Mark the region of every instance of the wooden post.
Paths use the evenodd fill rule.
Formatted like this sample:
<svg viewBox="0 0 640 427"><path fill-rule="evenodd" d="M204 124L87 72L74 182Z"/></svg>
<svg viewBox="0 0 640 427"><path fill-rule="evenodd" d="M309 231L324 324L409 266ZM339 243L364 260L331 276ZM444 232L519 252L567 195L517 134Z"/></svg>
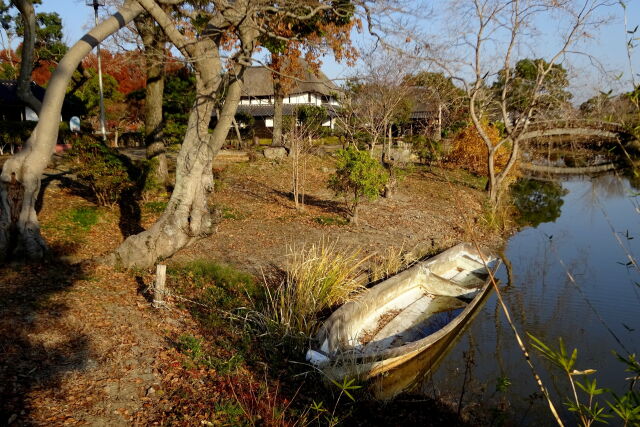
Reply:
<svg viewBox="0 0 640 427"><path fill-rule="evenodd" d="M164 298L165 291L166 269L166 265L158 264L156 271L156 277L154 289L154 293L153 306L157 308L163 307L165 303Z"/></svg>

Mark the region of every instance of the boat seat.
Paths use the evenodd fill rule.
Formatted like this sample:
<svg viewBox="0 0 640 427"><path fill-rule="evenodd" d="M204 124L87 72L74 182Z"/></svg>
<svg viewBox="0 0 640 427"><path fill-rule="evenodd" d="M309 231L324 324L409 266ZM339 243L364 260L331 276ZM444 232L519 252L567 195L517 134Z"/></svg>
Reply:
<svg viewBox="0 0 640 427"><path fill-rule="evenodd" d="M468 304L454 297L424 294L425 295L412 303L380 329L371 340L363 349L364 352L377 351L384 349L397 347L422 338L442 328L455 316L451 310L462 309Z"/></svg>
<svg viewBox="0 0 640 427"><path fill-rule="evenodd" d="M465 296L471 294L484 284L484 282L477 283L473 280L467 281L469 284L462 284L456 281L451 280L434 273L430 274L428 282L420 285L426 292L436 295L441 295L455 297Z"/></svg>

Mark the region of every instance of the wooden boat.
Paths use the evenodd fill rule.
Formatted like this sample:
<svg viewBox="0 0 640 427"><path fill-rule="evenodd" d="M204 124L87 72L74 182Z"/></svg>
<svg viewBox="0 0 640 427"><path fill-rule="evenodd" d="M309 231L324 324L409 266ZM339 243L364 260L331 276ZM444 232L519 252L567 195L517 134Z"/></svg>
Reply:
<svg viewBox="0 0 640 427"><path fill-rule="evenodd" d="M441 347L464 327L492 287L488 269L494 263L493 272L498 267L494 257L478 251L470 243L463 243L415 265L369 289L357 299L342 306L333 313L322 326L315 340L316 346L307 351L307 359L331 379L356 378L363 380L373 377L406 363L433 347Z"/></svg>

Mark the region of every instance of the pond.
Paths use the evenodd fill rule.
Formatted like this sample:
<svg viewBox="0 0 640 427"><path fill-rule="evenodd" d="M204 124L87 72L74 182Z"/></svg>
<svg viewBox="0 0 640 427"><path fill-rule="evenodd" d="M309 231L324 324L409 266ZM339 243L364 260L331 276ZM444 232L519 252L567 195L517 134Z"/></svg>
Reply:
<svg viewBox="0 0 640 427"><path fill-rule="evenodd" d="M513 281L510 285L504 267L500 273L502 295L520 334L531 349L526 333L530 333L556 348L560 336L569 350L578 349L577 369L596 369L597 384L624 393L628 373L612 352L621 354L640 353L640 274L629 258L640 253L640 198L625 177L611 174L592 178L575 178L560 183L526 181L521 183L519 205L531 224L509 239L505 253L512 266ZM490 419L484 421L495 423L502 419L516 425L549 424L553 421L503 313L493 294L476 318L434 372L418 384L417 392L448 401L455 409L462 400L461 410ZM569 424L576 418L566 410L562 396L569 396L566 378L533 350L533 364L552 394L555 404Z"/></svg>

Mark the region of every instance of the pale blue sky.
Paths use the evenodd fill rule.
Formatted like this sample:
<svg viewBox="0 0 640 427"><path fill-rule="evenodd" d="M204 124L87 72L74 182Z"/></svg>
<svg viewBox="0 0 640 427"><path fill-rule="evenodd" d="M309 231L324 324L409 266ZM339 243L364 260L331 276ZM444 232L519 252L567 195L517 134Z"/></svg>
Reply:
<svg viewBox="0 0 640 427"><path fill-rule="evenodd" d="M594 56L612 73L626 72L628 69L621 7L611 8L608 12L613 18L610 24L603 27L589 42L586 50ZM45 11L54 11L60 14L63 20L66 41L71 44L78 40L88 29L88 24L93 22L93 9L85 5L85 0L43 0L43 5L38 6L36 10ZM580 61L576 61L577 67L574 75L573 90L577 99L584 99L592 94L596 86L607 89L616 83L607 78L600 76ZM324 58L323 70L330 78L339 79L354 74L354 70L340 64L336 64L331 58ZM640 23L640 0L627 0L628 8L629 26L633 28ZM636 73L640 72L640 45L636 50L633 60ZM358 44L366 43L366 35L356 36ZM613 88L617 91L627 86L618 82L618 88ZM549 25L549 29L553 31L553 21L541 25ZM444 0L431 0L437 5Z"/></svg>

